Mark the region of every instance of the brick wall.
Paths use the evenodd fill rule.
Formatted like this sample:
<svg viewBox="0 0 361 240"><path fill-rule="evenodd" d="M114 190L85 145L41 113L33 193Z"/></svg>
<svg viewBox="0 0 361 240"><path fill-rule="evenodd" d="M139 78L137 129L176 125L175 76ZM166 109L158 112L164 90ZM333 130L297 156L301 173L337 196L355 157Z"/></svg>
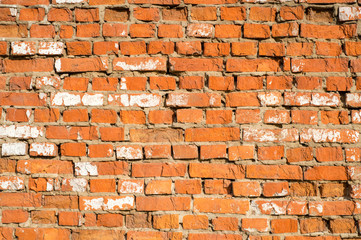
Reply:
<svg viewBox="0 0 361 240"><path fill-rule="evenodd" d="M361 217L361 151L359 135L361 127L361 41L359 41L361 10L355 0L307 0L274 2L270 0L99 0L0 0L0 191L0 239L57 239L88 240L92 239L165 240L323 240L360 239Z"/></svg>

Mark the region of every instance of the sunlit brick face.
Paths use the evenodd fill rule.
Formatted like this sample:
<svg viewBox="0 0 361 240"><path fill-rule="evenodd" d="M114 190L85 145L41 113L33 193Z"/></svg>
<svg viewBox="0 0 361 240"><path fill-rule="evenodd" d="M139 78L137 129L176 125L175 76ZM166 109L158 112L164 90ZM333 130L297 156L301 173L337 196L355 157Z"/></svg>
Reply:
<svg viewBox="0 0 361 240"><path fill-rule="evenodd" d="M361 146L360 142L361 120L361 6L360 0L0 0L0 239L126 240L332 240L361 239Z"/></svg>

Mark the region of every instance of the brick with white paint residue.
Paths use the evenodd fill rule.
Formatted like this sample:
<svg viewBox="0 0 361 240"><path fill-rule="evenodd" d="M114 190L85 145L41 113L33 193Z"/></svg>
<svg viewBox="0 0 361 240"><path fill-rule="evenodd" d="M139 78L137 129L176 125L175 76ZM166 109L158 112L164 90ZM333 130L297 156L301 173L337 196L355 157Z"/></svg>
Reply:
<svg viewBox="0 0 361 240"><path fill-rule="evenodd" d="M39 45L38 53L41 55L62 55L63 50L64 46L64 43L62 42L40 42Z"/></svg>
<svg viewBox="0 0 361 240"><path fill-rule="evenodd" d="M55 76L43 76L45 77L36 78L35 85L36 88L39 89L43 88L44 87L52 87L56 89L58 89L60 88L61 80L59 77Z"/></svg>
<svg viewBox="0 0 361 240"><path fill-rule="evenodd" d="M3 143L2 146L2 156L21 156L26 155L27 151L27 143L21 142L17 142L15 143Z"/></svg>
<svg viewBox="0 0 361 240"><path fill-rule="evenodd" d="M20 190L24 189L24 180L22 177L10 176L1 176L0 179L0 190Z"/></svg>
<svg viewBox="0 0 361 240"><path fill-rule="evenodd" d="M36 52L36 43L34 42L12 42L11 45L12 55L34 55Z"/></svg>
<svg viewBox="0 0 361 240"><path fill-rule="evenodd" d="M40 137L44 135L44 127L31 126L25 125L14 125L6 126L2 125L4 126L0 126L0 138L6 138L6 137L23 139L34 138Z"/></svg>
<svg viewBox="0 0 361 240"><path fill-rule="evenodd" d="M117 159L141 159L143 158L143 154L142 147L140 146L133 145L129 145L127 146L117 146L116 151L117 155Z"/></svg>
<svg viewBox="0 0 361 240"><path fill-rule="evenodd" d="M118 189L119 193L128 194L143 193L144 189L144 180L140 180L129 179L125 180L119 180L118 183Z"/></svg>
<svg viewBox="0 0 361 240"><path fill-rule="evenodd" d="M58 148L56 144L52 143L31 143L30 146L29 152L30 156L49 156L47 157L57 156L58 152Z"/></svg>

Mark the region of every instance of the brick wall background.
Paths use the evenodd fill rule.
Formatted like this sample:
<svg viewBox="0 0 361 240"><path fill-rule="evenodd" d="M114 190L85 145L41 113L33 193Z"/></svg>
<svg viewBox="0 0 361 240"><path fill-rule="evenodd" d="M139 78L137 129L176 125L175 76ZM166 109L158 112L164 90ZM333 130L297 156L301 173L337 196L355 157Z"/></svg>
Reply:
<svg viewBox="0 0 361 240"><path fill-rule="evenodd" d="M207 240L326 240L359 239L361 224L361 152L359 134L361 127L361 44L359 40L361 11L356 0L307 0L275 2L271 0L102 0L0 0L0 141L1 148L0 169L0 239L50 239Z"/></svg>

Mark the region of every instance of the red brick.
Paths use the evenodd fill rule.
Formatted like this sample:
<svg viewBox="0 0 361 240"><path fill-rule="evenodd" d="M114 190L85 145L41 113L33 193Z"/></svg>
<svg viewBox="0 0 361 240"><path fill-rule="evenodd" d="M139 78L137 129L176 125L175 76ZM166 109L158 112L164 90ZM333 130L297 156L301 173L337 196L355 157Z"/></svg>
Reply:
<svg viewBox="0 0 361 240"><path fill-rule="evenodd" d="M145 194L149 195L164 194L171 194L172 190L172 180L152 180L150 181L149 181L145 189Z"/></svg>
<svg viewBox="0 0 361 240"><path fill-rule="evenodd" d="M71 10L70 10L66 8L51 8L48 13L47 17L49 22L58 21L72 21L73 18Z"/></svg>
<svg viewBox="0 0 361 240"><path fill-rule="evenodd" d="M242 35L242 26L240 25L228 25L225 24L221 25L216 25L215 28L215 37L218 38L240 38Z"/></svg>
<svg viewBox="0 0 361 240"><path fill-rule="evenodd" d="M221 7L221 19L224 20L237 21L241 21L246 19L246 8L244 7Z"/></svg>
<svg viewBox="0 0 361 240"><path fill-rule="evenodd" d="M29 216L28 212L20 209L16 210L3 210L2 213L2 223L23 223L27 221Z"/></svg>
<svg viewBox="0 0 361 240"><path fill-rule="evenodd" d="M53 25L42 25L33 24L30 28L30 36L33 38L54 38L55 36L55 29Z"/></svg>
<svg viewBox="0 0 361 240"><path fill-rule="evenodd" d="M212 223L214 227L214 230L223 230L234 231L238 230L238 219L233 217L219 217L212 219Z"/></svg>
<svg viewBox="0 0 361 240"><path fill-rule="evenodd" d="M191 10L191 17L193 20L202 21L208 21L217 20L217 8L215 7L193 7Z"/></svg>
<svg viewBox="0 0 361 240"><path fill-rule="evenodd" d="M163 20L172 21L186 21L187 19L187 9L185 8L165 8L162 10ZM174 5L175 4L179 4L179 0L175 0L177 1L172 1Z"/></svg>
<svg viewBox="0 0 361 240"><path fill-rule="evenodd" d="M202 184L201 180L175 180L175 191L176 193L185 194L200 194L202 190ZM208 224L207 225L208 227Z"/></svg>
<svg viewBox="0 0 361 240"><path fill-rule="evenodd" d="M146 52L146 45L144 41L137 41L135 42L120 42L120 51L122 55L136 55L145 54Z"/></svg>
<svg viewBox="0 0 361 240"><path fill-rule="evenodd" d="M339 39L350 38L356 35L356 25L352 24L348 25L328 25L330 26L324 25L323 25L301 24L301 37L308 38L332 39Z"/></svg>
<svg viewBox="0 0 361 240"><path fill-rule="evenodd" d="M59 212L59 225L72 226L78 226L81 218L81 214L78 212Z"/></svg>
<svg viewBox="0 0 361 240"><path fill-rule="evenodd" d="M115 179L92 179L89 181L90 185L90 192L115 192L116 190L116 183Z"/></svg>
<svg viewBox="0 0 361 240"><path fill-rule="evenodd" d="M158 25L158 37L163 38L182 38L183 36L183 31L182 26L178 25L162 24L160 25Z"/></svg>
<svg viewBox="0 0 361 240"><path fill-rule="evenodd" d="M226 66L226 70L229 72L276 72L280 71L280 65L279 61L271 59L228 59L227 62Z"/></svg>
<svg viewBox="0 0 361 240"><path fill-rule="evenodd" d="M216 59L204 58L200 59L180 58L170 58L170 65L171 71L177 72L188 71L222 71L223 67L223 63L220 59Z"/></svg>
<svg viewBox="0 0 361 240"><path fill-rule="evenodd" d="M233 182L232 185L233 196L251 196L255 197L256 196L260 196L262 191L261 186L259 182Z"/></svg>
<svg viewBox="0 0 361 240"><path fill-rule="evenodd" d="M185 211L190 210L190 205L191 201L190 197L169 197L164 196L160 197L138 197L136 198L136 202L137 210L140 211Z"/></svg>
<svg viewBox="0 0 361 240"><path fill-rule="evenodd" d="M185 132L185 141L190 142L199 142L218 141L235 141L240 139L240 130L237 128L194 128L192 129L186 129Z"/></svg>
<svg viewBox="0 0 361 240"><path fill-rule="evenodd" d="M127 9L116 8L112 9L110 8L106 8L104 14L104 20L108 22L126 22L129 18L129 10Z"/></svg>
<svg viewBox="0 0 361 240"><path fill-rule="evenodd" d="M261 24L257 24L245 23L243 27L244 27L244 37L247 38L261 39L265 39L270 37L270 27L267 25Z"/></svg>
<svg viewBox="0 0 361 240"><path fill-rule="evenodd" d="M39 21L39 22L43 20L45 16L45 9L43 8L25 8L20 10L19 20L24 21Z"/></svg>
<svg viewBox="0 0 361 240"><path fill-rule="evenodd" d="M203 111L200 109L180 109L176 111L177 118L177 122L184 123L199 123L202 121L203 117Z"/></svg>
<svg viewBox="0 0 361 240"><path fill-rule="evenodd" d="M155 111L150 111L148 117L149 122L153 124L171 124L173 121L173 111L169 110L153 110Z"/></svg>
<svg viewBox="0 0 361 240"><path fill-rule="evenodd" d="M133 38L147 38L154 37L155 35L155 25L153 24L131 24L129 30L130 36Z"/></svg>
<svg viewBox="0 0 361 240"><path fill-rule="evenodd" d="M183 76L185 77L180 77L179 82L179 88L182 89L202 89L204 86L204 81L203 77L199 76Z"/></svg>
<svg viewBox="0 0 361 240"><path fill-rule="evenodd" d="M124 225L123 220L124 216L120 214L110 213L104 213L106 214L102 214L98 215L97 222L97 226L112 227L120 227Z"/></svg>
<svg viewBox="0 0 361 240"><path fill-rule="evenodd" d="M283 158L284 156L284 146L273 146L269 147L259 147L258 150L258 160L278 160Z"/></svg>
<svg viewBox="0 0 361 240"><path fill-rule="evenodd" d="M275 220L271 220L271 229L272 233L288 233L297 232L298 230L298 221L295 219L273 219Z"/></svg>
<svg viewBox="0 0 361 240"><path fill-rule="evenodd" d="M250 10L249 16L250 20L259 21L275 21L276 14L277 10L275 8L263 7L251 7Z"/></svg>
<svg viewBox="0 0 361 240"><path fill-rule="evenodd" d="M304 16L304 10L303 6L292 7L288 6L282 6L280 10L280 17L284 20L302 20Z"/></svg>
<svg viewBox="0 0 361 240"><path fill-rule="evenodd" d="M193 207L195 212L217 213L222 213L241 214L245 214L249 209L249 202L244 200L236 199L229 199L209 198L195 198L194 201L194 205Z"/></svg>
<svg viewBox="0 0 361 240"><path fill-rule="evenodd" d="M61 144L61 155L66 156L85 156L86 154L86 144L84 143L65 143Z"/></svg>
<svg viewBox="0 0 361 240"><path fill-rule="evenodd" d="M244 168L243 166L230 164L219 164L197 163L190 163L189 168L189 173L190 177L211 178L216 178L237 179L243 179L245 175Z"/></svg>
<svg viewBox="0 0 361 240"><path fill-rule="evenodd" d="M100 25L98 24L82 24L76 26L76 36L82 38L86 38L99 37L100 35ZM103 30L104 32L104 29Z"/></svg>
<svg viewBox="0 0 361 240"><path fill-rule="evenodd" d="M341 53L342 52L341 45L337 43L320 42L316 42L316 54L326 56L339 56Z"/></svg>
<svg viewBox="0 0 361 240"><path fill-rule="evenodd" d="M183 218L183 228L186 229L207 229L209 224L208 221L208 217L205 215L185 215Z"/></svg>
<svg viewBox="0 0 361 240"><path fill-rule="evenodd" d="M133 12L133 16L137 19L143 21L159 21L160 19L159 13L159 9L157 8L142 8L138 7L140 8L134 8Z"/></svg>
<svg viewBox="0 0 361 240"><path fill-rule="evenodd" d="M272 179L302 179L303 177L302 171L300 167L299 166L283 165L248 165L246 168L246 174L247 178L254 178L259 179L257 178Z"/></svg>
<svg viewBox="0 0 361 240"><path fill-rule="evenodd" d="M175 90L176 86L176 81L174 77L150 77L149 80L150 84L150 88L156 90Z"/></svg>
<svg viewBox="0 0 361 240"><path fill-rule="evenodd" d="M232 42L231 44L232 50L232 54L238 56L245 56L256 55L257 53L257 43L255 42Z"/></svg>
<svg viewBox="0 0 361 240"><path fill-rule="evenodd" d="M54 62L53 59L41 59L21 60L13 60L7 59L3 61L3 70L5 73L24 72L49 72L53 71Z"/></svg>
<svg viewBox="0 0 361 240"><path fill-rule="evenodd" d="M84 41L79 41L77 42L68 42L66 43L67 49L67 53L70 55L91 55L92 53L92 46L90 42Z"/></svg>

